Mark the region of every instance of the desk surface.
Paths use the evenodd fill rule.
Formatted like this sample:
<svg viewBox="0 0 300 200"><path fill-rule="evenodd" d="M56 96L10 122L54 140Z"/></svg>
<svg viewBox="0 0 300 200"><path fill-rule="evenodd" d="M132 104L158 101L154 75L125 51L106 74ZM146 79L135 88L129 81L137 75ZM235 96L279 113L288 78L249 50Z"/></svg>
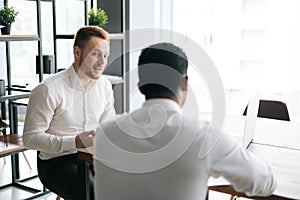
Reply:
<svg viewBox="0 0 300 200"><path fill-rule="evenodd" d="M88 148L79 148L77 149L78 153L78 159L85 161L89 163L92 163L93 161L93 157L94 147L90 147Z"/></svg>
<svg viewBox="0 0 300 200"><path fill-rule="evenodd" d="M271 145L284 148L288 148L298 150L300 150L300 124L294 123L288 121L276 120L264 118L258 118L256 123L255 134L254 138L253 143ZM237 116L231 115L226 117L224 128L225 132L231 135L235 135L240 136L244 133L245 116Z"/></svg>
<svg viewBox="0 0 300 200"><path fill-rule="evenodd" d="M300 199L300 170L299 172L300 164L300 125L289 121L276 120L264 118L258 118L255 130L255 135L253 141L248 149L251 152L257 157L268 163L272 168L278 183L278 187L273 196L272 199L282 197L293 199ZM228 133L228 134L240 136L244 133L245 116L227 116L224 126L224 131ZM216 186L214 187L210 187L210 189L218 191L232 194L233 189L229 186Z"/></svg>
<svg viewBox="0 0 300 200"><path fill-rule="evenodd" d="M254 154L255 156L268 163L272 168L278 184L278 186L273 196L272 195L269 199L274 199L300 199L300 163L300 151L296 150L277 147L266 145L252 143L249 147L248 150ZM93 158L93 148L86 149L82 148L83 149L78 149L78 158L87 162L91 163ZM226 193L232 194L236 194L246 197L243 193L238 193L233 190L231 186L213 186L209 189ZM262 199L267 199L269 198L259 198Z"/></svg>
<svg viewBox="0 0 300 200"><path fill-rule="evenodd" d="M287 121L277 120L273 120L260 118L258 121L256 129L255 137L254 138L254 142L257 143L272 145L279 147L300 150L300 128L299 124L297 124Z"/></svg>
<svg viewBox="0 0 300 200"><path fill-rule="evenodd" d="M300 151L296 150L272 146L252 143L248 149L256 157L264 161L269 164L272 168L275 177L277 181L277 189L271 197L259 198L254 199L300 199L300 169ZM211 191L212 190L230 194L237 195L241 197L247 197L242 193L235 192L231 186L227 185L222 185L225 183L221 180L220 185L212 185L209 187ZM218 183L215 180L214 183Z"/></svg>
<svg viewBox="0 0 300 200"><path fill-rule="evenodd" d="M294 199L300 199L300 189L299 191L300 185L300 151L289 149L271 146L256 144L250 144L249 151L253 153L257 157L263 160L269 164L272 168L275 176L277 180L278 186L274 194L280 196L286 197Z"/></svg>

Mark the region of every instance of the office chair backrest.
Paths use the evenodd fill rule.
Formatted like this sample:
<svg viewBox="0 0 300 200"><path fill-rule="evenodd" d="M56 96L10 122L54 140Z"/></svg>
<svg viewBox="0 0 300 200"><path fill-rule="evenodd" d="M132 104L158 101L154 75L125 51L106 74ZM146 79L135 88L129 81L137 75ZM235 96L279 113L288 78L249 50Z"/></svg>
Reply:
<svg viewBox="0 0 300 200"><path fill-rule="evenodd" d="M258 114L257 116L260 117L274 119L281 120L290 121L290 119L287 107L285 103L279 101L269 100L260 100L260 102ZM244 115L246 115L248 107L248 105L247 105L243 114Z"/></svg>

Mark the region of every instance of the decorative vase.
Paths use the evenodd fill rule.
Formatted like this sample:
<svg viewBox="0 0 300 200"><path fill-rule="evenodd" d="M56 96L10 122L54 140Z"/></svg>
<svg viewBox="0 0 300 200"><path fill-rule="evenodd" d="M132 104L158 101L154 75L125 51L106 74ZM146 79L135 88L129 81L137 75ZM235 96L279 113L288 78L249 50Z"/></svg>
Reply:
<svg viewBox="0 0 300 200"><path fill-rule="evenodd" d="M4 26L6 27L1 28L1 34L4 35L9 35L10 33L11 28L11 24L7 24L7 25Z"/></svg>

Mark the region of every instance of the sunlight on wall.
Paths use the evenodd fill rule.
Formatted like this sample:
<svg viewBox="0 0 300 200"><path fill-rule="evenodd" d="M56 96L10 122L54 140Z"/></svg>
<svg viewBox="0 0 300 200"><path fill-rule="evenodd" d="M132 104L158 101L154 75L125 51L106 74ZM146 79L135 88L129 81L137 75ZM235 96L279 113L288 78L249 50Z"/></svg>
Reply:
<svg viewBox="0 0 300 200"><path fill-rule="evenodd" d="M300 1L294 0L228 0L224 1L220 0L186 0L184 1L174 0L173 13L173 23L174 30L186 35L196 41L210 56L218 69L223 81L226 91L228 102L235 102L229 106L227 110L238 113L242 111L246 101L250 94L255 91L262 93L262 98L280 99L288 103L291 111L295 117L300 116L299 91L299 70L300 59L296 52L300 52L300 36L299 15Z"/></svg>

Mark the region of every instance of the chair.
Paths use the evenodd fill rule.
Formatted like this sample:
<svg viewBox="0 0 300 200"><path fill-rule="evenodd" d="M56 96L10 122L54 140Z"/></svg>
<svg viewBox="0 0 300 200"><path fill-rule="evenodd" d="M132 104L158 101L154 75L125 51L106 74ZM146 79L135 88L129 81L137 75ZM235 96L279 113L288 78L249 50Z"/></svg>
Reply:
<svg viewBox="0 0 300 200"><path fill-rule="evenodd" d="M272 100L260 100L259 108L257 117L258 116L259 117L274 119L281 120L290 121L289 113L286 105L284 102ZM244 111L243 115L246 115L247 111L248 105L247 105Z"/></svg>

